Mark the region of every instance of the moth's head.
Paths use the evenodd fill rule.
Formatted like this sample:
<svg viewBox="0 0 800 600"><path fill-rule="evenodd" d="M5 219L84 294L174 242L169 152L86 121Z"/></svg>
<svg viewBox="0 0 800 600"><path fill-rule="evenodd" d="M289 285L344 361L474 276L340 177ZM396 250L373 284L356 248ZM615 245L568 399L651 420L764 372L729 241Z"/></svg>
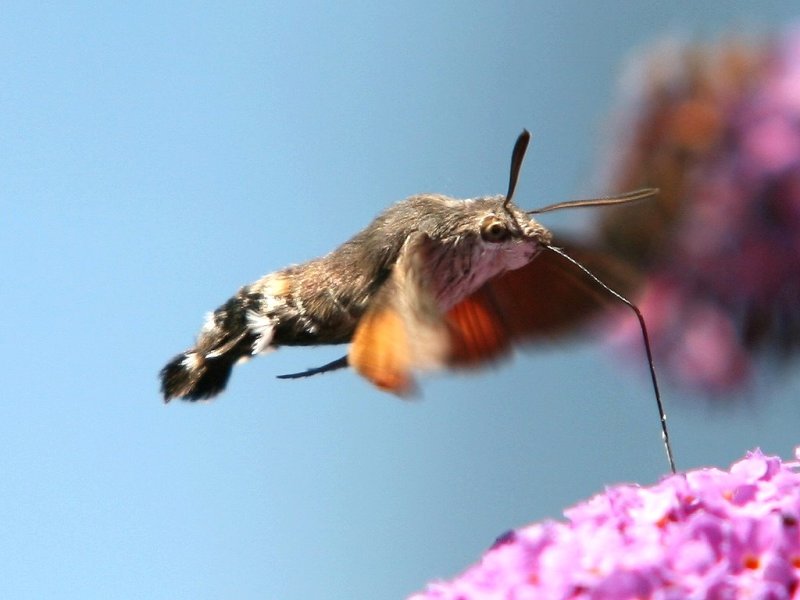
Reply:
<svg viewBox="0 0 800 600"><path fill-rule="evenodd" d="M498 255L506 264L506 268L513 269L521 267L532 259L543 247L551 243L552 236L549 230L511 202L506 202L506 196L494 196L464 201L464 211L469 214L463 221L484 253Z"/></svg>
<svg viewBox="0 0 800 600"><path fill-rule="evenodd" d="M523 243L548 243L552 240L549 230L532 218L525 212L510 202L506 202L504 196L498 196L474 201L483 208L479 217L478 230L481 238L486 244Z"/></svg>
<svg viewBox="0 0 800 600"><path fill-rule="evenodd" d="M497 255L507 269L516 269L527 263L545 246L550 244L552 237L548 230L515 205L512 201L523 159L531 136L526 129L516 141L512 154L508 190L505 196L495 196L466 201L466 208L470 213L472 224L484 253Z"/></svg>
<svg viewBox="0 0 800 600"><path fill-rule="evenodd" d="M544 247L550 246L552 239L551 232L529 215L537 214L567 208L621 204L653 197L659 190L647 188L614 196L561 202L532 210L522 210L512 201L524 156L531 136L527 130L523 130L516 142L512 152L508 190L505 196L497 196L465 201L470 210L477 213L473 220L483 244L490 249L493 245L508 252L520 252L516 249L520 247L529 249L528 260Z"/></svg>
<svg viewBox="0 0 800 600"><path fill-rule="evenodd" d="M505 196L495 196L464 201L459 209L450 209L460 213L457 219L469 231L459 231L458 235L467 235L471 232L474 239L478 240L484 253L496 256L506 269L516 269L527 263L542 249L551 245L552 235L549 230L535 220L531 215L565 208L622 204L654 196L658 190L647 188L615 196L562 202L531 210L524 211L514 204L513 197L523 160L530 138L529 131L523 130L516 142L512 152L508 190ZM450 231L458 229L454 224Z"/></svg>

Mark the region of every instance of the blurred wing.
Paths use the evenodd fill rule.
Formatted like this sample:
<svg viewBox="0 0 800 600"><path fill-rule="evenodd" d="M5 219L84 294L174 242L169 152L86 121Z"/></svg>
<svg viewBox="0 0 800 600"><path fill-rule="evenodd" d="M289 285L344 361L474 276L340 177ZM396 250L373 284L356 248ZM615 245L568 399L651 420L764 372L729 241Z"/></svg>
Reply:
<svg viewBox="0 0 800 600"><path fill-rule="evenodd" d="M507 272L489 281L476 292L451 309L446 316L453 350L449 356L448 365L458 367L469 367L500 358L517 343L532 343L545 338L553 339L576 331L592 317L608 306L613 299L573 265L555 253L545 249L523 268ZM557 243L610 287L624 295L632 292L638 284L639 278L634 270L625 263L602 252L575 244Z"/></svg>
<svg viewBox="0 0 800 600"><path fill-rule="evenodd" d="M431 290L428 258L435 245L426 234L419 233L410 237L404 245L389 277L379 290L357 326L349 352L348 361L360 374L379 388L399 394L408 394L413 388L412 370L434 368L445 364L448 346L446 325Z"/></svg>
<svg viewBox="0 0 800 600"><path fill-rule="evenodd" d="M517 344L535 342L544 338L555 338L575 330L609 304L610 296L573 265L557 254L545 249L526 266L494 278L445 313L439 310L432 289L428 265L436 244L424 234L417 234L406 241L391 275L377 293L356 329L347 361L360 374L379 388L402 395L413 390L413 371L450 367L475 367L504 356ZM608 285L623 294L633 290L637 281L636 272L620 261L598 251L573 244L565 244L569 253Z"/></svg>

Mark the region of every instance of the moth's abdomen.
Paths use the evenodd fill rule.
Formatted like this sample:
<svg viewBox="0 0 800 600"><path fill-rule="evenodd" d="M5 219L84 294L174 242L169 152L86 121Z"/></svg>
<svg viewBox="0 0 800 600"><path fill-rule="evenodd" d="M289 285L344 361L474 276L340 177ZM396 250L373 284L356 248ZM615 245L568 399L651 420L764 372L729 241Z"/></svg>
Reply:
<svg viewBox="0 0 800 600"><path fill-rule="evenodd" d="M160 372L161 390L166 402L175 397L193 400L210 398L224 391L234 365L238 362L281 346L296 346L345 343L350 340L360 312L351 302L336 295L337 291L324 284L318 274L302 267L293 267L268 275L251 285L243 287L237 294L208 316L197 338L195 346L174 357Z"/></svg>
<svg viewBox="0 0 800 600"><path fill-rule="evenodd" d="M212 313L208 314L206 321L197 338L196 345L173 358L160 372L162 393L166 402L175 397L194 400L210 398L220 393L226 386L233 367L237 361L248 358L260 348L261 341L248 316L254 300L247 288L243 288L239 293Z"/></svg>

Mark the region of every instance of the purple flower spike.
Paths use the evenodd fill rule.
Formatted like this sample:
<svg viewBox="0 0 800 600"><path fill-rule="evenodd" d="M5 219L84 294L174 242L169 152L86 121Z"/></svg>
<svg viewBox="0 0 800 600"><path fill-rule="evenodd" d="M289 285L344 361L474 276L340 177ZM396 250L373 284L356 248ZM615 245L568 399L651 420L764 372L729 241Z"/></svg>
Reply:
<svg viewBox="0 0 800 600"><path fill-rule="evenodd" d="M787 358L800 354L800 27L762 42L729 41L706 44L664 44L638 58L625 79L627 100L622 102L612 146L603 154L603 169L612 190L649 186L661 189L656 201L606 212L599 234L599 245L638 269L642 276L638 293L633 294L648 323L658 363L673 380L693 388L717 394L745 386L761 356ZM616 340L639 351L638 331L627 331L627 325L620 324Z"/></svg>
<svg viewBox="0 0 800 600"><path fill-rule="evenodd" d="M590 599L594 600L657 599L718 599L751 598L779 600L800 597L800 464L766 456L757 448L726 471L710 468L671 476L648 488L621 484L565 511L566 522L544 521L503 536L503 543L495 544L477 564L452 581L430 583L425 591L414 595L409 600Z"/></svg>

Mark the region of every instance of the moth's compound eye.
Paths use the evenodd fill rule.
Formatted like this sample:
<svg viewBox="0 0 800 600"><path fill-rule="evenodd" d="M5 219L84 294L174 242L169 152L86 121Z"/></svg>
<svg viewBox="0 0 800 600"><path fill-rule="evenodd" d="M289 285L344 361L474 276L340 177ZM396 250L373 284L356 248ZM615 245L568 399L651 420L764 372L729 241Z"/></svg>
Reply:
<svg viewBox="0 0 800 600"><path fill-rule="evenodd" d="M482 239L491 243L498 243L506 240L510 237L510 233L504 222L494 216L488 216L483 221L481 225L480 231Z"/></svg>

